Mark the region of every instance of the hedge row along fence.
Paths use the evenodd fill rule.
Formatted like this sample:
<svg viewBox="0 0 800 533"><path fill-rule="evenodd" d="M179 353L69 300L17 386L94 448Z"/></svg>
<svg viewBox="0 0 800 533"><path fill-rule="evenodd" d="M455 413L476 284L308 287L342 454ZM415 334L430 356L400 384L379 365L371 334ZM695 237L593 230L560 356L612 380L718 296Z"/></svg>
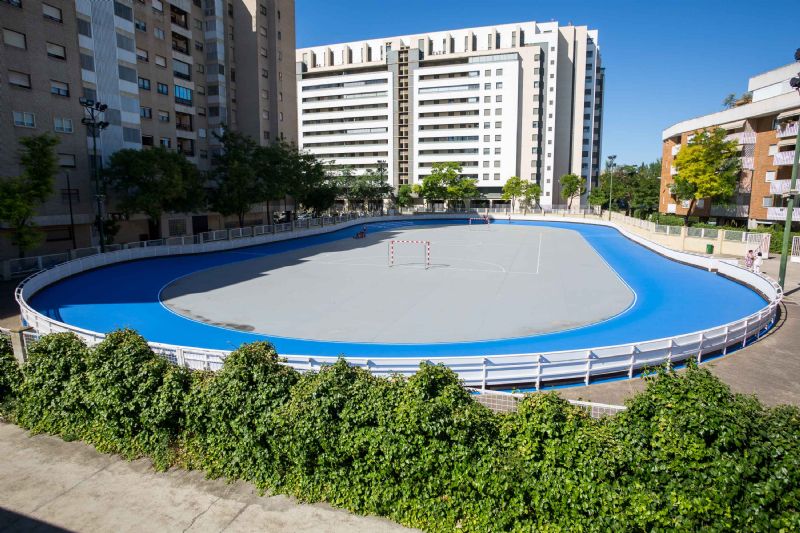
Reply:
<svg viewBox="0 0 800 533"><path fill-rule="evenodd" d="M45 336L31 348L30 359L20 371L6 346L0 346L0 394L5 418L31 430L84 440L102 451L133 458L148 455L159 470L174 466L204 470L208 476L250 481L263 491L290 494L303 501L326 501L354 512L386 516L402 524L434 531L628 530L800 530L800 412L795 407L764 408L755 398L736 394L707 371L693 366L679 375L663 370L649 377L647 389L630 400L626 412L597 420L553 394L537 394L524 398L514 413L498 414L474 401L449 368L425 364L410 378L381 379L341 361L316 373L300 373L280 363L269 343L248 344L233 352L219 372L195 372L172 365L153 353L139 334L125 330L114 332L92 349L68 332Z"/></svg>

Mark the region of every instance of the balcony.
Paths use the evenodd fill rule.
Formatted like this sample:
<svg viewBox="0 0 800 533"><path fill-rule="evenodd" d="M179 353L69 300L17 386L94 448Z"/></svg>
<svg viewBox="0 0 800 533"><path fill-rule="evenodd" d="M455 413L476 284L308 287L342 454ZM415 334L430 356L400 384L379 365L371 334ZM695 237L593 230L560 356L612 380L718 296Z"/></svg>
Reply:
<svg viewBox="0 0 800 533"><path fill-rule="evenodd" d="M671 152L672 156L675 156L680 151L681 147L681 145L679 144L672 146Z"/></svg>
<svg viewBox="0 0 800 533"><path fill-rule="evenodd" d="M677 174L677 169L673 166L671 166L670 169L670 174L673 175L673 176Z"/></svg>
<svg viewBox="0 0 800 533"><path fill-rule="evenodd" d="M774 155L773 163L775 166L779 166L792 165L794 160L795 152L794 150L779 152Z"/></svg>
<svg viewBox="0 0 800 533"><path fill-rule="evenodd" d="M745 204L738 204L722 205L712 204L710 211L710 216L719 216L739 218L745 218L749 216L749 205Z"/></svg>
<svg viewBox="0 0 800 533"><path fill-rule="evenodd" d="M789 192L791 180L785 179L770 182L770 194L775 195L782 195Z"/></svg>
<svg viewBox="0 0 800 533"><path fill-rule="evenodd" d="M755 132L749 131L743 132L738 132L727 135L725 138L726 141L736 141L739 145L748 144L755 144L756 140L756 136Z"/></svg>
<svg viewBox="0 0 800 533"><path fill-rule="evenodd" d="M787 207L771 207L767 209L767 220L781 221L786 219L787 211ZM793 208L793 220L800 220L800 208Z"/></svg>
<svg viewBox="0 0 800 533"><path fill-rule="evenodd" d="M754 158L752 157L742 157L741 159L741 163L742 169L747 170L754 170Z"/></svg>
<svg viewBox="0 0 800 533"><path fill-rule="evenodd" d="M798 133L798 127L799 121L794 122L781 124L776 130L777 136L779 138L787 138L796 137Z"/></svg>

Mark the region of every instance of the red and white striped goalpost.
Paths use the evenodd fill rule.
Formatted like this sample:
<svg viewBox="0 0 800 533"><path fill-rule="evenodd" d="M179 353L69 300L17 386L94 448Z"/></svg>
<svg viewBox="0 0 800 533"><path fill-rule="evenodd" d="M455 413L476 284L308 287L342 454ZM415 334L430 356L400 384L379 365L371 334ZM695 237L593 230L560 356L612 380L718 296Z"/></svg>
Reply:
<svg viewBox="0 0 800 533"><path fill-rule="evenodd" d="M388 266L391 267L395 264L395 246L398 244L415 244L424 245L424 256L425 270L431 267L431 242L426 240L390 240L388 244Z"/></svg>

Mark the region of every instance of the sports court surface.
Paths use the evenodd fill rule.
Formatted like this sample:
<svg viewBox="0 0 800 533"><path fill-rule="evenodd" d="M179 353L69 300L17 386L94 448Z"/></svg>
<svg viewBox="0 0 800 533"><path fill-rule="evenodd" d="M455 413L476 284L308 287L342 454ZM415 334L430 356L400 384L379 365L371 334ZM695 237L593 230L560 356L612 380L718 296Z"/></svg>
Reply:
<svg viewBox="0 0 800 533"><path fill-rule="evenodd" d="M627 239L613 228L586 224L522 221L497 221L488 227L469 227L462 221L417 220L369 224L366 239L352 239L358 227L321 235L223 252L143 260L115 265L77 275L38 292L30 303L38 311L78 327L104 332L120 327L133 327L151 341L205 348L232 349L243 342L269 339L280 353L326 356L344 355L361 357L477 355L547 351L597 347L666 337L713 327L749 315L766 304L754 291L720 276L668 260ZM422 246L398 246L395 267L387 267L387 241L391 239L431 240L431 267L425 269Z"/></svg>

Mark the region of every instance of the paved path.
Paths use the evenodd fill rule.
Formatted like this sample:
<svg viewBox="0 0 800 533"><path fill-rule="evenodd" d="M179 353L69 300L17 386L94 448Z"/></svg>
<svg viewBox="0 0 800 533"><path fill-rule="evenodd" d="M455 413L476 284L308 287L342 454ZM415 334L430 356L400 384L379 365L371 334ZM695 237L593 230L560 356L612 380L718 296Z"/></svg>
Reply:
<svg viewBox="0 0 800 533"><path fill-rule="evenodd" d="M410 531L382 518L356 516L323 504L305 505L283 496L260 497L251 485L244 483L227 484L220 480L206 480L202 473L174 470L164 473L154 472L147 460L128 462L112 455L101 454L82 442L65 442L58 438L42 435L31 437L16 425L0 424L0 531L50 531L60 528L73 531L101 532L180 531L361 532Z"/></svg>
<svg viewBox="0 0 800 533"><path fill-rule="evenodd" d="M705 364L709 368L736 392L754 394L766 405L789 404L800 405L800 328L800 264L790 263L786 282L786 294L777 326L758 342L747 348ZM642 379L634 379L592 385L588 387L575 387L558 390L560 395L569 399L578 399L613 404L621 404L632 395L645 387ZM778 279L779 257L774 257L764 262L764 272L774 278Z"/></svg>

